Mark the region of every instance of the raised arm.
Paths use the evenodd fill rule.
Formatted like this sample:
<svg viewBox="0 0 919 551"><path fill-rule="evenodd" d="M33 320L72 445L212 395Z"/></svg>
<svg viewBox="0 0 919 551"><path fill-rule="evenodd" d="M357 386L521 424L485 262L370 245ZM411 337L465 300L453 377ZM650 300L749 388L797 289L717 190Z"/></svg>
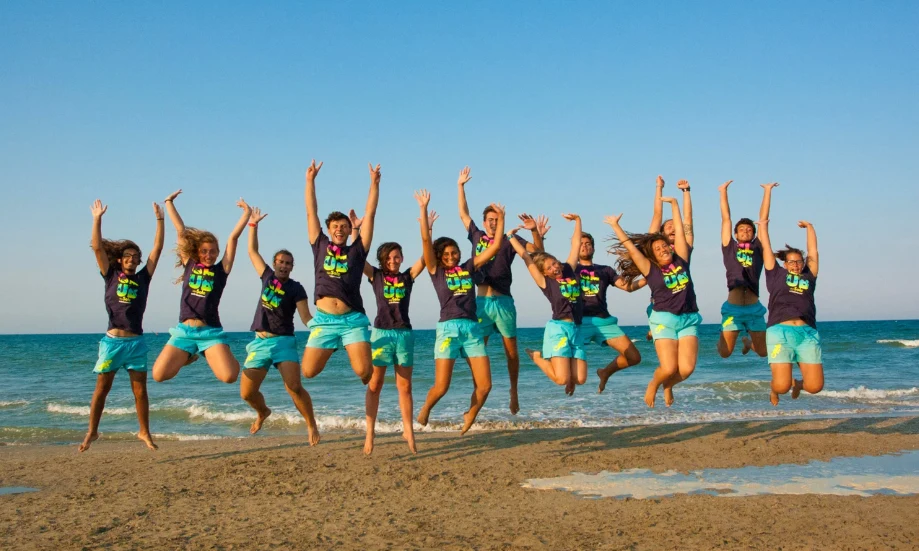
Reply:
<svg viewBox="0 0 919 551"><path fill-rule="evenodd" d="M315 190L315 180L322 166L322 161L317 165L314 159L311 163L306 172L305 197L305 205L307 214L308 232L309 241L311 245L315 243L321 232L321 226L318 215L318 208Z"/></svg>
<svg viewBox="0 0 919 551"><path fill-rule="evenodd" d="M640 289L647 285L647 280L643 278L637 279L632 281L631 285L626 282L624 278L619 277L614 284L617 288L630 293Z"/></svg>
<svg viewBox="0 0 919 551"><path fill-rule="evenodd" d="M622 214L615 216L606 216L604 222L611 226L618 240L626 249L635 265L645 277L650 272L651 264L650 260L646 258L642 252L637 248L619 224Z"/></svg>
<svg viewBox="0 0 919 551"><path fill-rule="evenodd" d="M375 217L379 199L379 188L381 177L380 165L379 164L374 167L368 162L371 184L367 202L360 234L364 249L369 251L372 243Z"/></svg>
<svg viewBox="0 0 919 551"><path fill-rule="evenodd" d="M351 223L352 229L351 233L350 238L352 245L360 236L360 231L362 224L363 218L358 217L354 209L349 209L349 219Z"/></svg>
<svg viewBox="0 0 919 551"><path fill-rule="evenodd" d="M771 202L771 196L773 188L778 186L778 183L773 182L768 184L760 184L764 188L764 192L759 213L759 220L766 220L770 218Z"/></svg>
<svg viewBox="0 0 919 551"><path fill-rule="evenodd" d="M656 182L656 188L653 206L653 213L649 228L649 233L660 233L663 219L662 208L662 200L661 202L662 193L665 183L662 176L658 175Z"/></svg>
<svg viewBox="0 0 919 551"><path fill-rule="evenodd" d="M758 228L758 237L762 246L763 254L764 268L767 270L771 270L775 268L776 260L770 239L768 227L769 219L761 219L757 222Z"/></svg>
<svg viewBox="0 0 919 551"><path fill-rule="evenodd" d="M685 234L678 202L675 198L669 197L663 197L661 201L670 203L672 210L673 221L675 233L674 244L673 242L674 251L682 258L688 261L689 257L689 246Z"/></svg>
<svg viewBox="0 0 919 551"><path fill-rule="evenodd" d="M183 191L180 189L167 196L164 202L166 210L176 231L177 237L177 243L180 257L183 265L187 263L188 257L181 252L183 249L185 225L175 206L174 201Z"/></svg>
<svg viewBox="0 0 919 551"><path fill-rule="evenodd" d="M91 239L91 247L95 255L100 272L103 275L107 274L110 266L107 254L104 249L102 243L101 223L102 217L107 210L107 206L103 206L100 200L96 199L91 207L91 212L93 217L93 221Z"/></svg>
<svg viewBox="0 0 919 551"><path fill-rule="evenodd" d="M474 268L479 269L490 260L499 252L502 242L505 237L504 231L505 223L505 207L496 203L491 203L491 207L496 211L498 218L495 236L490 245L479 255L474 257Z"/></svg>
<svg viewBox="0 0 919 551"><path fill-rule="evenodd" d="M410 269L410 275L413 280L417 278L426 267L425 258L423 256L414 263ZM440 217L435 211L431 210L428 213L427 223L430 236L433 232L434 222ZM422 223L422 219L418 218L419 223Z"/></svg>
<svg viewBox="0 0 919 551"><path fill-rule="evenodd" d="M692 203L691 199L690 186L688 180L679 180L676 186L683 191L683 212L684 232L688 245L693 247L694 239L693 217L692 208Z"/></svg>
<svg viewBox="0 0 919 551"><path fill-rule="evenodd" d="M156 269L164 246L164 213L161 207L154 201L153 208L156 220L156 230L153 247L149 255L145 265L148 275L152 277Z"/></svg>
<svg viewBox="0 0 919 551"><path fill-rule="evenodd" d="M815 277L817 276L819 268L819 262L817 242L817 237L813 225L806 221L798 221L798 227L807 229L807 238L806 263L808 268Z"/></svg>
<svg viewBox="0 0 919 551"><path fill-rule="evenodd" d="M313 317L310 310L309 303L309 299L304 299L297 302L296 307L301 321L304 325L308 325L312 318Z"/></svg>
<svg viewBox="0 0 919 551"><path fill-rule="evenodd" d="M544 251L543 236L539 232L537 220L527 213L523 213L518 216L522 223L523 228L531 231L533 241L526 244L526 251L532 253Z"/></svg>
<svg viewBox="0 0 919 551"><path fill-rule="evenodd" d="M263 275L267 266L265 261L259 252L259 248L257 231L259 222L266 217L268 213L262 214L259 208L255 206L251 211L248 223L249 228L248 245L248 254L253 266L259 277Z"/></svg>
<svg viewBox="0 0 919 551"><path fill-rule="evenodd" d="M580 245L582 234L582 225L580 216L576 214L562 214L563 218L570 221L574 221L575 225L571 240L571 246L569 255L566 261L573 271L575 270L578 262L579 256Z"/></svg>
<svg viewBox="0 0 919 551"><path fill-rule="evenodd" d="M544 289L546 285L546 280L544 276L533 262L531 257L527 250L514 236L521 227L516 227L507 232L506 237L516 252L523 260L530 274L536 283L540 288Z"/></svg>
<svg viewBox="0 0 919 551"><path fill-rule="evenodd" d="M728 197L728 188L732 181L731 179L719 186L721 221L721 239L723 248L729 245L732 239L732 223Z"/></svg>
<svg viewBox="0 0 919 551"><path fill-rule="evenodd" d="M431 234L431 227L429 224L427 207L430 201L430 193L425 189L414 192L414 196L420 208L420 212L419 221L421 234L424 264L430 274L434 274L437 267L437 260L432 241Z"/></svg>
<svg viewBox="0 0 919 551"><path fill-rule="evenodd" d="M464 227L468 232L472 220L470 215L465 192L465 184L471 179L469 166L467 166L460 171L457 182L458 188L458 202L459 214Z"/></svg>
<svg viewBox="0 0 919 551"><path fill-rule="evenodd" d="M231 232L227 240L225 251L221 263L226 274L231 272L234 262L239 238L242 232L250 218L251 214L251 209L247 203L241 198L235 203L243 211L238 221Z"/></svg>

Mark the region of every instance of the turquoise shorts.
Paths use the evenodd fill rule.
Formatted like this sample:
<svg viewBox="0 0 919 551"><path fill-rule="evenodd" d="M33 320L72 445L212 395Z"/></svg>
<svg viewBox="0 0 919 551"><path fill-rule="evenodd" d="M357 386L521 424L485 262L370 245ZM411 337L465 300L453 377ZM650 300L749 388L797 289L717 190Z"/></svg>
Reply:
<svg viewBox="0 0 919 551"><path fill-rule="evenodd" d="M327 313L319 309L309 323L310 335L306 345L307 348L338 349L357 343L370 341L369 320L367 316L361 312L353 311L338 315Z"/></svg>
<svg viewBox="0 0 919 551"><path fill-rule="evenodd" d="M816 329L806 325L798 326L777 324L770 327L766 330L766 344L769 351L768 364L796 362L810 364L822 364L822 350L819 333Z"/></svg>
<svg viewBox="0 0 919 551"><path fill-rule="evenodd" d="M276 367L283 362L291 362L299 365L300 356L298 352L296 338L292 336L275 336L277 337L261 338L257 337L246 346L247 355L244 364L244 369L267 369L272 366Z"/></svg>
<svg viewBox="0 0 919 551"><path fill-rule="evenodd" d="M97 373L103 373L116 372L123 367L130 371L147 372L147 347L143 336L127 337L112 337L105 335L99 343L98 359L92 372Z"/></svg>
<svg viewBox="0 0 919 551"><path fill-rule="evenodd" d="M221 344L227 344L227 340L226 333L219 327L203 326L199 327L179 323L177 326L169 330L171 337L166 344L180 349L192 355L202 352L213 346Z"/></svg>
<svg viewBox="0 0 919 551"><path fill-rule="evenodd" d="M586 361L586 355L581 338L580 327L569 321L555 320L550 320L545 327L543 342L542 356L546 359L557 357L573 358Z"/></svg>
<svg viewBox="0 0 919 551"><path fill-rule="evenodd" d="M435 353L435 359L450 359L482 357L487 357L482 331L478 323L467 319L455 319L437 323L436 330Z"/></svg>
<svg viewBox="0 0 919 551"><path fill-rule="evenodd" d="M698 327L702 321L702 316L698 313L686 313L678 315L667 312L653 311L649 319L649 325L654 342L660 339L666 339L677 340L684 337L698 336Z"/></svg>
<svg viewBox="0 0 919 551"><path fill-rule="evenodd" d="M748 332L762 332L766 331L766 326L765 317L767 313L767 309L759 302L745 306L734 305L724 302L721 308L722 319L721 324L723 332L728 332L745 330Z"/></svg>
<svg viewBox="0 0 919 551"><path fill-rule="evenodd" d="M606 345L606 341L624 336L625 334L618 325L618 319L613 316L606 318L584 316L580 328L581 342L585 345L591 342L595 342L601 346Z"/></svg>
<svg viewBox="0 0 919 551"><path fill-rule="evenodd" d="M505 338L515 338L517 333L517 313L513 297L504 295L497 295L493 296L478 296L476 300L478 321L485 337L498 333Z"/></svg>
<svg viewBox="0 0 919 551"><path fill-rule="evenodd" d="M413 367L414 345L414 335L412 329L387 329L373 328L371 332L372 365L379 367L384 367L390 365L397 365L408 367Z"/></svg>

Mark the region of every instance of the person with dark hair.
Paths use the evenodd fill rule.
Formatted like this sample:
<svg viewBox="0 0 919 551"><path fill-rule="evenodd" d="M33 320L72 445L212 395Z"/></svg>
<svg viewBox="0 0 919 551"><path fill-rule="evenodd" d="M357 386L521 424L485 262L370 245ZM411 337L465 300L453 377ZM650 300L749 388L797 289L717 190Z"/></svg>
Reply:
<svg viewBox="0 0 919 551"><path fill-rule="evenodd" d="M179 324L170 330L171 337L159 355L153 367L153 379L160 383L176 376L182 367L196 360L199 352L203 353L207 363L217 378L226 383L234 383L238 378L240 366L230 349L219 315L219 305L228 277L234 264L238 240L250 216L251 208L240 198L236 204L243 212L230 234L223 258L218 262L219 245L213 233L186 226L173 203L182 190L178 190L165 199L166 209L177 232L177 259L176 266L184 269L183 276L176 282L181 282L182 288L180 304Z"/></svg>
<svg viewBox="0 0 919 551"><path fill-rule="evenodd" d="M552 318L545 327L542 351L526 349L526 353L551 381L563 387L569 396L573 394L575 385L583 385L587 378L587 364L581 333L583 306L581 287L576 270L582 234L580 216L576 214L562 214L563 218L575 223L568 257L564 264L551 254L540 252L530 255L522 244L513 238L520 227L509 230L507 236L517 254L523 259L531 276L551 305Z"/></svg>
<svg viewBox="0 0 919 551"><path fill-rule="evenodd" d="M517 342L516 306L511 293L512 275L511 266L516 254L508 241L504 240L498 255L482 267L476 280L477 288L476 304L478 321L482 328L486 345L491 334L497 333L501 335L506 356L510 383L510 410L513 415L519 412L519 403L517 387L519 372L519 356ZM485 207L483 214L483 229L479 228L470 216L464 185L471 179L469 167L465 167L460 173L457 181L459 214L467 233L467 237L473 246L473 255L481 255L496 238L498 214L492 206ZM513 236L530 252L542 251L543 234L539 233L536 220L525 213L520 216L526 229L531 230L533 243L529 243L519 236Z"/></svg>
<svg viewBox="0 0 919 551"><path fill-rule="evenodd" d="M662 233L627 235L618 223L622 215L606 217L606 222L613 228L617 241L610 252L620 257L617 267L629 285L639 274L644 276L651 291L654 304L649 323L660 365L655 371L646 391L645 402L650 407L654 407L656 394L659 387L664 386L665 404L669 407L673 402L673 386L687 379L695 369L698 357L698 327L703 319L699 316L690 268L691 246L687 243L676 199L664 197L662 201L669 202L672 208L675 240L672 247Z"/></svg>
<svg viewBox="0 0 919 551"><path fill-rule="evenodd" d="M814 296L819 264L816 232L812 224L805 221L799 221L798 226L807 230L807 253L786 244L783 250L773 253L768 228L768 219L760 219L759 231L763 249L763 257L769 301L766 337L766 346L769 351L768 360L772 373L770 400L775 407L779 402L779 395L791 391L793 399L797 399L802 389L813 395L823 390L824 382L821 341L817 328ZM803 379L793 379L793 365L796 361ZM783 262L784 266L776 264L776 258Z"/></svg>
<svg viewBox="0 0 919 551"><path fill-rule="evenodd" d="M160 206L153 202L153 209L156 219L156 230L153 247L143 268L138 269L142 257L140 248L132 240L103 240L101 227L103 215L108 211L98 198L91 207L93 219L91 245L101 275L105 283L104 300L108 317L108 328L99 345L99 355L93 371L98 376L91 403L89 429L79 448L80 452L86 451L98 437L98 428L108 395L117 372L124 366L129 376L139 423L138 437L151 450L157 449L149 429L149 404L147 392L147 348L143 335L143 320L151 279L159 261L164 241L164 216Z"/></svg>
<svg viewBox="0 0 919 551"><path fill-rule="evenodd" d="M394 242L385 242L378 247L376 254L379 268L365 262L364 273L373 288L377 306L377 312L371 333L371 342L373 374L367 388L365 400L366 422L365 454L369 455L373 452L376 422L387 366L393 364L403 426L403 437L412 453L417 453L413 427L412 373L414 362L414 336L409 316L409 306L414 283L425 267L423 258L419 259L405 271L400 270L404 259L401 244ZM363 220L352 215L353 236L356 240ZM434 222L439 216L432 210L429 214L429 229L433 228Z"/></svg>
<svg viewBox="0 0 919 551"><path fill-rule="evenodd" d="M322 165L313 160L306 173L305 198L309 236L314 258L315 285L314 298L317 311L310 323L311 332L303 354L302 367L304 377L312 378L321 373L332 354L342 346L346 351L352 368L365 385L369 383L372 373L369 321L364 309L360 288L364 265L372 242L381 176L380 165L375 167L369 164L370 186L360 238L349 245L348 240L352 230L350 218L342 212L334 211L325 219L328 236L322 231L319 219L315 187L315 180Z"/></svg>
<svg viewBox="0 0 919 551"><path fill-rule="evenodd" d="M246 356L240 381L240 395L257 413L258 417L250 428L250 433L257 433L271 413L259 388L272 365L281 375L285 388L307 425L309 442L311 446L319 443L320 438L310 396L303 386L300 377L301 372L294 325L294 312L298 313L302 323L307 326L312 318L306 291L300 283L289 278L295 262L291 251L283 249L274 254L272 267L268 266L259 252L257 227L267 214L262 214L259 208L253 208L249 221L248 254L254 268L261 280L261 293L250 330L255 332L255 339L246 346Z"/></svg>
<svg viewBox="0 0 919 551"><path fill-rule="evenodd" d="M594 263L595 243L593 236L586 232L581 232L576 273L580 277L581 294L584 305L583 317L580 329L583 345L594 342L602 346L608 346L619 354L606 366L597 370L599 380L598 393L603 393L608 379L615 373L641 362L640 352L618 325L618 318L610 314L607 303L607 288L613 286L630 293L643 287L648 283L644 278L629 283L617 273L613 267Z"/></svg>
<svg viewBox="0 0 919 551"><path fill-rule="evenodd" d="M440 237L432 243L428 215L430 195L426 190L421 190L414 194L420 208L420 226L425 267L430 275L440 304L440 317L437 325L435 347L435 381L426 398L417 419L422 426L427 425L431 410L449 389L455 362L460 357L468 358L474 385L469 408L464 414L464 420L461 432L465 434L475 421L490 392L492 384L489 358L486 352L483 333L476 316L476 290L473 283L476 273L500 251L504 235L504 208L497 204L492 204L497 216L495 237L485 250L464 262L460 262L460 250L455 240L448 237Z"/></svg>
<svg viewBox="0 0 919 551"><path fill-rule="evenodd" d="M722 227L721 231L723 260L726 272L729 294L721 309L721 333L717 346L718 353L725 359L731 355L741 330L746 331L749 336L742 336L744 356L752 349L762 357L766 357L766 309L759 300L759 281L763 266L763 247L756 235L755 223L750 218L741 218L733 227L733 237L731 233L732 223L728 195L728 187L733 181L728 181L719 186ZM769 215L772 188L779 184L763 184L764 194L760 208L759 219L767 219Z"/></svg>

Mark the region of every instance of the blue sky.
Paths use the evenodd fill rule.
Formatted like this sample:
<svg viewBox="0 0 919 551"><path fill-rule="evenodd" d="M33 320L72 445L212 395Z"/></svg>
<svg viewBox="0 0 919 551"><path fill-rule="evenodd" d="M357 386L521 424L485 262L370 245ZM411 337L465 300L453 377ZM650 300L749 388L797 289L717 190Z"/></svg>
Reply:
<svg viewBox="0 0 919 551"><path fill-rule="evenodd" d="M698 247L691 266L704 319L716 323L726 291L720 253L717 185L730 178L734 218L756 216L763 182L778 181L772 216L773 242L805 245L797 219L813 221L820 239L821 269L817 298L818 320L919 318L919 289L901 274L919 272L919 260L899 240L913 238L919 168L919 4L912 2L664 2L642 3L588 2L334 2L312 4L223 2L99 3L31 2L0 4L0 180L5 201L0 333L104 331L103 286L89 248L91 202L99 197L110 207L104 221L105 236L136 239L147 253L155 229L150 205L181 186L180 210L189 224L215 231L222 245L239 213L233 203L240 195L270 214L260 229L263 253L289 247L298 259L294 274L312 295L313 280L302 199L304 170L312 157L326 162L318 182L320 211L363 209L368 183L366 162L381 163L384 180L375 241L398 240L411 258L420 253L413 188L430 188L433 206L444 215L434 233L465 237L456 212L455 177L462 165L471 165L470 209L478 213L490 201L506 202L510 212L547 213L554 223L546 249L564 256L571 228L558 214L579 211L594 236L607 236L603 215L624 212L623 227L643 231L649 222L655 175L664 174L671 194L679 178L691 180ZM221 315L228 330L247 330L257 301L260 283L242 250L224 296ZM153 283L145 327L160 332L177 321L179 293L169 257L164 257ZM522 326L541 326L550 315L548 304L517 261L514 288ZM630 295L612 291L611 308L624 324L644 323L647 290ZM437 316L434 290L423 274L412 299L415 326L432 328ZM364 286L365 301L373 315L372 293Z"/></svg>

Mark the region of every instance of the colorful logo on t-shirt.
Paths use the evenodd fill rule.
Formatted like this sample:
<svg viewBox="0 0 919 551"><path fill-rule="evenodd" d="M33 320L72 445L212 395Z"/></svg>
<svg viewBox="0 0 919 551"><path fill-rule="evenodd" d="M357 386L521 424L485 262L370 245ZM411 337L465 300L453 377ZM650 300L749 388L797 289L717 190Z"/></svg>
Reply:
<svg viewBox="0 0 919 551"><path fill-rule="evenodd" d="M745 268L751 267L753 264L753 251L749 242L744 243L738 242L736 256L737 261Z"/></svg>
<svg viewBox="0 0 919 551"><path fill-rule="evenodd" d="M264 287L261 297L261 303L262 307L269 310L273 310L279 307L286 293L282 289L282 284L278 279L272 278Z"/></svg>
<svg viewBox="0 0 919 551"><path fill-rule="evenodd" d="M465 295L472 289L473 285L472 278L468 270L459 265L453 268L445 270L446 284L448 289L455 295Z"/></svg>
<svg viewBox="0 0 919 551"><path fill-rule="evenodd" d="M493 238L488 237L488 235L483 233L475 247L475 256L479 256L494 242ZM490 262L494 261L496 257L493 257L487 261Z"/></svg>
<svg viewBox="0 0 919 551"><path fill-rule="evenodd" d="M405 284L398 276L387 276L383 275L383 296L386 301L391 304L399 304L400 302L406 295Z"/></svg>
<svg viewBox="0 0 919 551"><path fill-rule="evenodd" d="M214 279L215 273L206 266L202 264L196 264L189 277L188 286L191 290L191 295L201 297L205 297L214 289Z"/></svg>
<svg viewBox="0 0 919 551"><path fill-rule="evenodd" d="M558 282L561 294L571 302L576 302L581 293L581 285L577 279L564 277L555 280Z"/></svg>
<svg viewBox="0 0 919 551"><path fill-rule="evenodd" d="M329 243L324 261L323 267L327 275L332 278L339 278L344 274L348 272L347 253L342 251L341 247Z"/></svg>
<svg viewBox="0 0 919 551"><path fill-rule="evenodd" d="M116 288L116 294L120 303L129 304L137 297L138 289L139 285L125 274L122 271L118 276L118 284Z"/></svg>
<svg viewBox="0 0 919 551"><path fill-rule="evenodd" d="M685 290L689 282L689 278L683 267L671 264L666 268L661 270L666 287L671 290L674 295Z"/></svg>
<svg viewBox="0 0 919 551"><path fill-rule="evenodd" d="M586 298L597 296L600 290L600 278L593 271L586 269L581 269L580 274L581 290Z"/></svg>
<svg viewBox="0 0 919 551"><path fill-rule="evenodd" d="M786 276L786 284L790 292L794 294L801 295L807 292L809 288L810 282L809 280L802 278L796 274L788 273Z"/></svg>

